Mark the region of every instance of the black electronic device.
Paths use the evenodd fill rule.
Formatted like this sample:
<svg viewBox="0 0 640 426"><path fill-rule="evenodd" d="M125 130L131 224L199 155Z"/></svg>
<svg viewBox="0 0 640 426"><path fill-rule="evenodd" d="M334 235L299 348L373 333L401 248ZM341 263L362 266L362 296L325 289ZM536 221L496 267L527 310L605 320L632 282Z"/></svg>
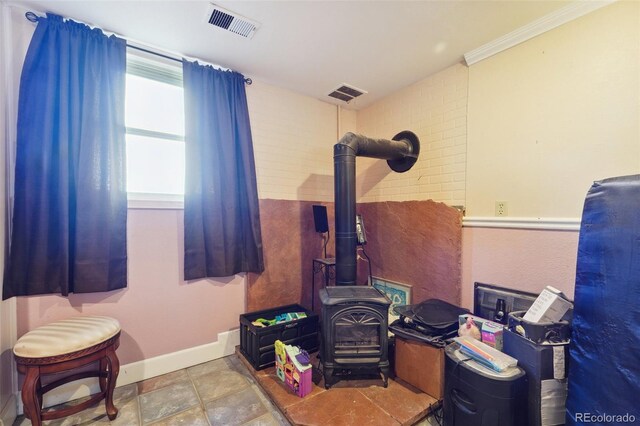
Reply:
<svg viewBox="0 0 640 426"><path fill-rule="evenodd" d="M498 298L496 302L495 314L494 315L493 319L494 321L502 324L506 324L507 322L506 305L505 299L501 298Z"/></svg>
<svg viewBox="0 0 640 426"><path fill-rule="evenodd" d="M474 305L473 314L482 318L490 319L503 324L507 323L509 313L515 311L528 310L536 299L538 295L536 294L494 285L476 282L474 285Z"/></svg>
<svg viewBox="0 0 640 426"><path fill-rule="evenodd" d="M366 237L366 233L363 220L362 215L358 214L356 216L356 227L357 241L357 245L365 245L367 242Z"/></svg>
<svg viewBox="0 0 640 426"><path fill-rule="evenodd" d="M444 426L515 426L526 425L527 389L527 377L524 370L519 367L514 367L501 372L494 371L472 360L460 351L458 343L447 345L445 352L445 392L443 401L444 421Z"/></svg>
<svg viewBox="0 0 640 426"><path fill-rule="evenodd" d="M329 231L327 214L327 210L326 206L318 205L313 205L313 213L314 219L315 231L319 233L325 233Z"/></svg>

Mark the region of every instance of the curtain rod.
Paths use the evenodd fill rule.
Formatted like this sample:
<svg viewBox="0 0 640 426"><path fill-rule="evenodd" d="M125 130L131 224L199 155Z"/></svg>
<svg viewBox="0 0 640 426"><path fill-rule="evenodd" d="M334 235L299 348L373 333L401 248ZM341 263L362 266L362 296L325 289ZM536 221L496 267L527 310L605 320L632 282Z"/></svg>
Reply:
<svg viewBox="0 0 640 426"><path fill-rule="evenodd" d="M126 47L137 50L147 53L170 60L180 63L182 63L182 59L181 59L161 53L144 48L138 46L132 45L127 42ZM33 12L29 11L25 13L25 18L31 22L36 23L40 17ZM252 84L252 79L245 76L244 80L245 84L250 85Z"/></svg>

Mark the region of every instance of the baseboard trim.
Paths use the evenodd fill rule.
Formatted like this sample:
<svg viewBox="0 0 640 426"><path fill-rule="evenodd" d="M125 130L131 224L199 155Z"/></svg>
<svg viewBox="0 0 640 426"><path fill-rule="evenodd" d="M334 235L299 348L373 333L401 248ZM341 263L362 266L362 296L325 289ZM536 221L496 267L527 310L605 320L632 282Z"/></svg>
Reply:
<svg viewBox="0 0 640 426"><path fill-rule="evenodd" d="M11 394L11 395L5 404L0 413L0 426L12 426L18 414L17 411L17 400L15 394Z"/></svg>
<svg viewBox="0 0 640 426"><path fill-rule="evenodd" d="M211 343L186 349L131 363L121 366L116 386L119 387L189 367L233 354L236 346L240 344L240 337L239 328L228 332L218 333L218 341ZM83 379L65 385L51 391L45 395L44 406L49 407L99 392L99 387L96 379ZM18 413L23 414L22 400L19 400Z"/></svg>
<svg viewBox="0 0 640 426"><path fill-rule="evenodd" d="M465 217L463 220L463 227L472 228L476 227L483 228L497 228L512 229L535 230L573 231L579 231L581 220L578 218L537 218L515 217Z"/></svg>
<svg viewBox="0 0 640 426"><path fill-rule="evenodd" d="M553 29L612 3L616 0L604 0L602 1L575 1L562 8L557 10L507 34L463 55L468 67L487 58Z"/></svg>

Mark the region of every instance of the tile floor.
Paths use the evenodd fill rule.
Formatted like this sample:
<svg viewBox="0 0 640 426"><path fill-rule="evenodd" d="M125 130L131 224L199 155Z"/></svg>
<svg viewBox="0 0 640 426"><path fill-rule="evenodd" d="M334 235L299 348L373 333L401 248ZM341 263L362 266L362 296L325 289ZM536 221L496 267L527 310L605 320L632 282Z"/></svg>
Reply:
<svg viewBox="0 0 640 426"><path fill-rule="evenodd" d="M228 425L267 426L291 425L265 395L246 368L235 355L223 358L115 389L114 397L115 404L119 411L118 417L110 422L106 415L103 403L66 418L44 422L48 426L62 426L104 424L120 426L134 426L143 425L166 426L180 425L191 426ZM24 426L31 425L30 421L21 416L14 422L14 426Z"/></svg>
<svg viewBox="0 0 640 426"><path fill-rule="evenodd" d="M118 418L110 422L106 415L103 403L66 418L44 422L45 426L62 426L104 424L119 426L140 426L144 425L165 426L215 426L219 425L272 426L286 426L290 424L258 383L252 375L256 370L250 371L235 354L230 356L115 389L114 402L119 410ZM281 388L279 398L290 402L285 409L290 409L300 401L310 402L315 400L314 404L298 404L292 412L298 424L343 425L401 424L386 414L384 390L375 383L367 389L343 385L329 391L324 391L324 387L315 391L325 397L301 399ZM318 413L337 413L335 403L342 400L353 401L352 409L333 419L323 417L320 424L314 421ZM438 426L432 416L418 422L415 426ZM12 426L28 426L32 423L21 415ZM372 401L384 408L371 408ZM277 387L271 386L267 391L272 394ZM397 384L390 380L390 390ZM326 400L326 396L335 396L330 400ZM330 406L322 407L326 403Z"/></svg>

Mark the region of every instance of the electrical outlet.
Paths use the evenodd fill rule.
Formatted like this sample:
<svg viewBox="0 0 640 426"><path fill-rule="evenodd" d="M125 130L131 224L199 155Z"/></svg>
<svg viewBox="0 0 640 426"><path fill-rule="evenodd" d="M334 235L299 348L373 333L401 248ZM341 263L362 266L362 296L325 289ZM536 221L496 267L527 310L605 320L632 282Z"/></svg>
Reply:
<svg viewBox="0 0 640 426"><path fill-rule="evenodd" d="M508 214L508 206L506 201L496 201L495 204L495 216L507 216Z"/></svg>

